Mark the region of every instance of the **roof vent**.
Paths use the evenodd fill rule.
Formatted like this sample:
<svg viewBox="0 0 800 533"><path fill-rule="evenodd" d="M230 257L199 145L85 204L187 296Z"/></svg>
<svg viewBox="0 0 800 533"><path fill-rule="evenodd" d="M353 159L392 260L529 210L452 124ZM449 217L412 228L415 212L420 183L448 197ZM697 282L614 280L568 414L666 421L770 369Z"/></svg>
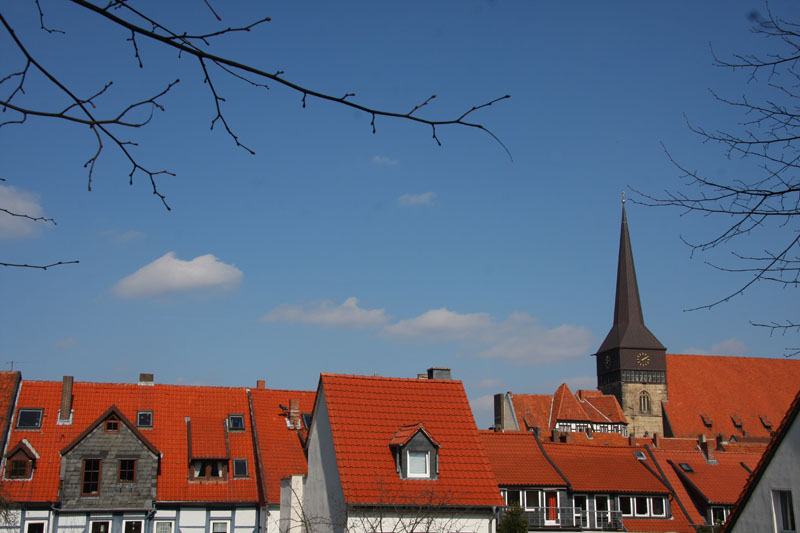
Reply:
<svg viewBox="0 0 800 533"><path fill-rule="evenodd" d="M687 463L683 462L685 463L679 463L679 466L684 472L689 473L693 473L694 471L691 466Z"/></svg>
<svg viewBox="0 0 800 533"><path fill-rule="evenodd" d="M700 415L704 425L708 428L709 428L713 426L713 421L708 413L701 413Z"/></svg>
<svg viewBox="0 0 800 533"><path fill-rule="evenodd" d="M451 368L441 367L432 367L427 370L428 379L448 380L452 380L451 372Z"/></svg>
<svg viewBox="0 0 800 533"><path fill-rule="evenodd" d="M139 378L139 385L153 385L154 383L154 374L150 373L140 373Z"/></svg>

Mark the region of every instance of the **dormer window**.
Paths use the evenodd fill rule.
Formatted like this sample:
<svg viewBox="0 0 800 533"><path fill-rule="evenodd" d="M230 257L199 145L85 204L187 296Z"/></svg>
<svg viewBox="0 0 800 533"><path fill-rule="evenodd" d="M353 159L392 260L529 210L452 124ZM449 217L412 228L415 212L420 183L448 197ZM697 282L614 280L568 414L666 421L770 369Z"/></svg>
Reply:
<svg viewBox="0 0 800 533"><path fill-rule="evenodd" d="M192 478L198 480L223 480L227 479L227 461L221 460L211 460L203 459L203 460L194 460L191 465Z"/></svg>
<svg viewBox="0 0 800 533"><path fill-rule="evenodd" d="M5 479L31 479L38 455L33 449L28 441L24 439L9 450L6 456L6 460Z"/></svg>
<svg viewBox="0 0 800 533"><path fill-rule="evenodd" d="M231 431L244 431L245 427L244 422L244 416L240 414L231 414L228 418L228 429Z"/></svg>
<svg viewBox="0 0 800 533"><path fill-rule="evenodd" d="M396 468L400 477L404 479L436 479L438 475L438 451L439 445L420 423L414 425L401 427L389 443L395 459Z"/></svg>

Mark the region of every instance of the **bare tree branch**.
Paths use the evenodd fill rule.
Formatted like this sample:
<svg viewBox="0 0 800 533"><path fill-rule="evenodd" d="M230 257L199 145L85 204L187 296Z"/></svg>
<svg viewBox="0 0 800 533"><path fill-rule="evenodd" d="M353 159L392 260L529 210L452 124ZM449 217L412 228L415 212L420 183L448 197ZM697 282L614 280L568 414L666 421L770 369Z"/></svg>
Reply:
<svg viewBox="0 0 800 533"><path fill-rule="evenodd" d="M36 269L46 270L53 267L58 266L70 264L77 264L80 262L76 260L74 261L60 261L47 265L18 264L10 263L0 262L0 266L9 267L14 267Z"/></svg>

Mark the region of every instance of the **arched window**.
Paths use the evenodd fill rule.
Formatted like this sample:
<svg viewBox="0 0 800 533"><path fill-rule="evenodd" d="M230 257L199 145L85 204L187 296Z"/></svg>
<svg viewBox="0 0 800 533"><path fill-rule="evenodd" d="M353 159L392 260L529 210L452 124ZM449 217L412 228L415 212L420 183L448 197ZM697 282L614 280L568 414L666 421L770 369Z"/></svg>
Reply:
<svg viewBox="0 0 800 533"><path fill-rule="evenodd" d="M641 413L645 413L649 414L651 411L651 402L650 395L646 391L642 390L639 395L639 408Z"/></svg>

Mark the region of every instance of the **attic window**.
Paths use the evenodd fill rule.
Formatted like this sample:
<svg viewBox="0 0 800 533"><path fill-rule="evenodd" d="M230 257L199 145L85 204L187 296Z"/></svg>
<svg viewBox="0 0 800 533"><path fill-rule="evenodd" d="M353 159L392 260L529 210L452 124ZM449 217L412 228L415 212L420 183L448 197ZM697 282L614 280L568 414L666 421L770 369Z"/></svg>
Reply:
<svg viewBox="0 0 800 533"><path fill-rule="evenodd" d="M713 425L713 421L708 413L701 413L700 415L704 425L708 428L711 428Z"/></svg>
<svg viewBox="0 0 800 533"><path fill-rule="evenodd" d="M395 460L397 472L402 479L436 479L438 474L438 451L439 445L429 433L424 428L422 423L401 427L389 443Z"/></svg>
<svg viewBox="0 0 800 533"><path fill-rule="evenodd" d="M137 426L141 428L153 428L153 411L139 411L137 417Z"/></svg>
<svg viewBox="0 0 800 533"><path fill-rule="evenodd" d="M408 477L412 478L430 478L430 456L429 452L415 451L408 450L407 453Z"/></svg>
<svg viewBox="0 0 800 533"><path fill-rule="evenodd" d="M247 459L233 459L233 473L234 477L248 477L248 466Z"/></svg>
<svg viewBox="0 0 800 533"><path fill-rule="evenodd" d="M245 427L244 422L244 416L240 414L231 414L228 418L228 429L231 431L244 431Z"/></svg>
<svg viewBox="0 0 800 533"><path fill-rule="evenodd" d="M192 471L194 479L224 479L226 476L226 462L217 460L195 460L192 464Z"/></svg>
<svg viewBox="0 0 800 533"><path fill-rule="evenodd" d="M694 471L691 466L687 463L679 463L679 466L684 472L689 473L693 473Z"/></svg>
<svg viewBox="0 0 800 533"><path fill-rule="evenodd" d="M634 451L634 454L637 460L641 461L645 461L646 460L646 456L644 452L640 451Z"/></svg>
<svg viewBox="0 0 800 533"><path fill-rule="evenodd" d="M104 431L107 433L118 433L120 428L119 427L119 420L116 416L112 415L105 420L104 427Z"/></svg>
<svg viewBox="0 0 800 533"><path fill-rule="evenodd" d="M13 459L8 462L7 477L11 479L21 479L29 477L29 467L31 462L25 458L21 459Z"/></svg>
<svg viewBox="0 0 800 533"><path fill-rule="evenodd" d="M41 426L42 417L43 413L43 409L39 408L34 408L30 409L19 409L17 419L17 429L39 429Z"/></svg>

